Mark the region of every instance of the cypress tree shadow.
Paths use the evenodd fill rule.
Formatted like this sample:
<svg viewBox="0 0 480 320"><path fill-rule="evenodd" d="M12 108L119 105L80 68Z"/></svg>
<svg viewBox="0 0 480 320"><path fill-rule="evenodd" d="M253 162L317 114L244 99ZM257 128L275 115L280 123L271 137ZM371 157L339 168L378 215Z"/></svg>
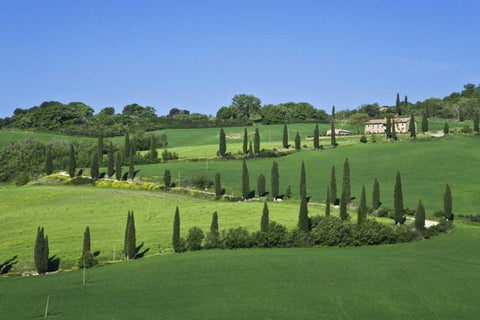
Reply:
<svg viewBox="0 0 480 320"><path fill-rule="evenodd" d="M137 248L136 246L135 253L135 259L139 259L143 258L146 253L149 252L150 248L147 248L141 252L140 251L144 245L143 241Z"/></svg>
<svg viewBox="0 0 480 320"><path fill-rule="evenodd" d="M100 179L104 179L106 174L105 172L102 172L99 176L98 178Z"/></svg>
<svg viewBox="0 0 480 320"><path fill-rule="evenodd" d="M338 206L340 202L340 199L338 198L337 197L333 203L335 206Z"/></svg>
<svg viewBox="0 0 480 320"><path fill-rule="evenodd" d="M101 251L97 251L93 252L94 257L98 257L100 255Z"/></svg>
<svg viewBox="0 0 480 320"><path fill-rule="evenodd" d="M349 199L351 200L355 200L357 198L354 196Z"/></svg>
<svg viewBox="0 0 480 320"><path fill-rule="evenodd" d="M80 169L77 173L77 175L75 176L79 177L83 175L83 169Z"/></svg>
<svg viewBox="0 0 480 320"><path fill-rule="evenodd" d="M60 263L60 258L59 258L55 255L52 256L48 258L47 268L47 272L51 272L58 271Z"/></svg>
<svg viewBox="0 0 480 320"><path fill-rule="evenodd" d="M310 201L311 197L308 197L307 195L306 199L307 203Z"/></svg>
<svg viewBox="0 0 480 320"><path fill-rule="evenodd" d="M248 195L248 199L256 197L255 196L255 190L251 190L253 191L250 191Z"/></svg>
<svg viewBox="0 0 480 320"><path fill-rule="evenodd" d="M10 259L0 264L0 275L5 274L6 274L11 270L14 265L18 263L18 261L16 261L17 257L18 256L15 256Z"/></svg>
<svg viewBox="0 0 480 320"><path fill-rule="evenodd" d="M140 169L135 171L134 172L133 178L135 178L138 172L142 171Z"/></svg>
<svg viewBox="0 0 480 320"><path fill-rule="evenodd" d="M128 177L128 172L125 172L122 176L121 180L124 181L126 181Z"/></svg>
<svg viewBox="0 0 480 320"><path fill-rule="evenodd" d="M285 194L280 194L278 195L277 195L276 199L284 200L283 199L285 198Z"/></svg>

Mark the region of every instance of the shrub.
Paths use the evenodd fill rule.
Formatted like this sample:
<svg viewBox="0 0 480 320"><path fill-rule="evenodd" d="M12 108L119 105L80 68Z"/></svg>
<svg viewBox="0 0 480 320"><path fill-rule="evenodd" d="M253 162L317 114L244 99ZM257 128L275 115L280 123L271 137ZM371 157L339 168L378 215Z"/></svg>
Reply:
<svg viewBox="0 0 480 320"><path fill-rule="evenodd" d="M252 234L252 241L254 246L262 248L285 247L287 243L288 237L288 233L286 227L273 221L271 221L265 231L259 231Z"/></svg>
<svg viewBox="0 0 480 320"><path fill-rule="evenodd" d="M318 245L337 246L346 246L352 244L354 241L354 234L353 225L349 222L341 219L337 217L329 216L324 216L326 217L321 217L316 226L311 232L311 236L314 244Z"/></svg>
<svg viewBox="0 0 480 320"><path fill-rule="evenodd" d="M467 125L462 128L461 129L461 133L472 133L472 130L470 126Z"/></svg>
<svg viewBox="0 0 480 320"><path fill-rule="evenodd" d="M188 250L194 251L201 250L202 248L202 242L204 238L204 232L198 227L195 226L189 229L187 239L186 238L187 246Z"/></svg>
<svg viewBox="0 0 480 320"><path fill-rule="evenodd" d="M360 138L360 142L363 143L367 143L367 139L365 135L362 135Z"/></svg>
<svg viewBox="0 0 480 320"><path fill-rule="evenodd" d="M313 244L312 238L309 232L305 232L297 228L288 234L288 237L286 245L288 247L311 247Z"/></svg>
<svg viewBox="0 0 480 320"><path fill-rule="evenodd" d="M441 233L445 233L450 229L452 228L452 223L451 221L447 221L445 220L436 225L434 225L424 230L424 237L427 239L432 237Z"/></svg>
<svg viewBox="0 0 480 320"><path fill-rule="evenodd" d="M243 248L251 248L252 244L251 238L249 233L246 229L242 227L237 227L239 228L234 228L222 231L222 240L224 247L228 249Z"/></svg>
<svg viewBox="0 0 480 320"><path fill-rule="evenodd" d="M189 186L194 187L200 189L207 189L213 186L214 182L204 173L200 173L196 175L189 179L185 179L182 183L184 187Z"/></svg>
<svg viewBox="0 0 480 320"><path fill-rule="evenodd" d="M86 267L84 268L89 268L94 266L98 264L98 262L95 256L91 251L86 251L77 261L77 267L81 268Z"/></svg>
<svg viewBox="0 0 480 320"><path fill-rule="evenodd" d="M179 158L178 153L171 151L173 152L171 152L166 149L165 148L161 155L162 159L164 162L172 160L175 160Z"/></svg>
<svg viewBox="0 0 480 320"><path fill-rule="evenodd" d="M392 227L381 223L374 220L366 220L356 228L355 233L356 245L372 245L387 244L391 244L396 242L396 233Z"/></svg>
<svg viewBox="0 0 480 320"><path fill-rule="evenodd" d="M404 212L404 215L414 216L416 213L416 209L405 208L403 212Z"/></svg>

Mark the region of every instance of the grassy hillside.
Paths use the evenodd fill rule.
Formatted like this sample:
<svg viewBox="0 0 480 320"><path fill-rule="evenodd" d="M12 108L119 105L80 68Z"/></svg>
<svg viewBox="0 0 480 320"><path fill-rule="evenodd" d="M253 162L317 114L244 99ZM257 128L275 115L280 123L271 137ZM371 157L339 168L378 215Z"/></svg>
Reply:
<svg viewBox="0 0 480 320"><path fill-rule="evenodd" d="M153 319L401 319L475 319L480 311L477 296L480 274L475 271L480 268L478 227L457 226L449 235L443 235L431 240L391 246L367 247L212 251L161 256L87 270L87 285L82 286L82 271L76 271L44 276L0 278L0 309L3 317L10 319L29 319L43 317L47 296L50 295L49 317L72 319L132 319Z"/></svg>

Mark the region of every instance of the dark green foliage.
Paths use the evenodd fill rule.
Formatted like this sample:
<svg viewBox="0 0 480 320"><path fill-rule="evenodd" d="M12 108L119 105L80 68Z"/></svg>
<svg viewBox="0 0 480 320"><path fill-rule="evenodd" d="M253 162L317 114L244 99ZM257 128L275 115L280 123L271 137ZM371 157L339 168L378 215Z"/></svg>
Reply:
<svg viewBox="0 0 480 320"><path fill-rule="evenodd" d="M265 188L265 178L263 174L260 174L257 181L257 190L259 197L263 197L264 196L266 191Z"/></svg>
<svg viewBox="0 0 480 320"><path fill-rule="evenodd" d="M289 184L286 189L285 197L288 199L292 198L291 197L292 192L291 191L291 187Z"/></svg>
<svg viewBox="0 0 480 320"><path fill-rule="evenodd" d="M165 187L165 188L169 188L171 185L171 174L169 169L165 169L164 171L163 180Z"/></svg>
<svg viewBox="0 0 480 320"><path fill-rule="evenodd" d="M402 186L400 172L397 172L395 185L394 192L394 219L396 224L400 223L403 217L404 207L403 201Z"/></svg>
<svg viewBox="0 0 480 320"><path fill-rule="evenodd" d="M365 186L362 186L361 196L359 205L358 210L357 220L357 224L361 224L366 220L367 214L366 196L365 191Z"/></svg>
<svg viewBox="0 0 480 320"><path fill-rule="evenodd" d="M429 131L429 127L427 113L425 110L422 115L422 132L425 133Z"/></svg>
<svg viewBox="0 0 480 320"><path fill-rule="evenodd" d="M135 259L136 255L136 233L135 226L134 215L133 211L129 211L127 217L127 222L125 232L124 246L124 250L125 256L127 260L131 260Z"/></svg>
<svg viewBox="0 0 480 320"><path fill-rule="evenodd" d="M253 247L257 247L262 248L285 247L287 245L289 234L285 226L278 224L274 221L271 221L265 228L265 229L254 233L251 235Z"/></svg>
<svg viewBox="0 0 480 320"><path fill-rule="evenodd" d="M300 228L295 228L295 229L291 231L288 235L287 244L288 247L310 247L314 244L311 237L310 232L306 232L299 229Z"/></svg>
<svg viewBox="0 0 480 320"><path fill-rule="evenodd" d="M379 208L380 204L380 192L379 183L377 179L378 178L375 178L373 187L372 198L372 207L375 211L376 210Z"/></svg>
<svg viewBox="0 0 480 320"><path fill-rule="evenodd" d="M431 238L431 237L439 234L448 232L452 227L452 223L453 222L444 220L439 223L439 224L431 226L430 227L425 229L424 233L424 237L427 239Z"/></svg>
<svg viewBox="0 0 480 320"><path fill-rule="evenodd" d="M396 113L400 116L402 114L400 102L399 93L397 93L396 102Z"/></svg>
<svg viewBox="0 0 480 320"><path fill-rule="evenodd" d="M276 161L273 161L272 165L271 174L271 190L272 196L275 200L278 197L279 193L279 176L278 165Z"/></svg>
<svg viewBox="0 0 480 320"><path fill-rule="evenodd" d="M180 236L180 221L179 210L178 205L176 208L173 225L173 229L172 242L174 252L181 252L185 251L185 247L182 240Z"/></svg>
<svg viewBox="0 0 480 320"><path fill-rule="evenodd" d="M210 228L210 232L207 235L205 241L205 248L208 249L219 248L221 247L220 236L218 226L218 215L215 211L212 215L212 219Z"/></svg>
<svg viewBox="0 0 480 320"><path fill-rule="evenodd" d="M260 230L263 232L267 231L269 224L269 212L267 203L265 200L264 205L261 220L261 226Z"/></svg>
<svg viewBox="0 0 480 320"><path fill-rule="evenodd" d="M333 246L344 246L351 245L353 241L353 225L345 219L341 219L337 217L331 216L326 217L320 217L317 224L312 227L311 235L313 243L318 245Z"/></svg>
<svg viewBox="0 0 480 320"><path fill-rule="evenodd" d="M158 154L157 147L155 141L155 140L152 136L150 143L150 151L149 155L150 157L151 163L155 163L158 162Z"/></svg>
<svg viewBox="0 0 480 320"><path fill-rule="evenodd" d="M330 196L331 202L335 204L337 200L337 188L336 177L335 166L332 166L331 172L330 187Z"/></svg>
<svg viewBox="0 0 480 320"><path fill-rule="evenodd" d="M425 210L422 202L420 201L419 201L416 212L415 217L415 227L418 231L423 232L425 229Z"/></svg>
<svg viewBox="0 0 480 320"><path fill-rule="evenodd" d="M242 248L248 248L252 247L252 242L251 237L249 233L246 229L242 227L237 227L239 228L234 228L222 231L222 242L225 248L229 249Z"/></svg>
<svg viewBox="0 0 480 320"><path fill-rule="evenodd" d="M406 95L405 94L404 100L404 104L403 108L404 106L404 111L406 112L408 108L408 100ZM399 115L401 115L400 113Z"/></svg>
<svg viewBox="0 0 480 320"><path fill-rule="evenodd" d="M89 228L87 225L85 232L84 231L83 245L82 254L87 253L85 252L91 251L90 233Z"/></svg>
<svg viewBox="0 0 480 320"><path fill-rule="evenodd" d="M221 177L219 172L216 172L215 177L215 194L217 198L220 198L222 194L221 181Z"/></svg>
<svg viewBox="0 0 480 320"><path fill-rule="evenodd" d="M348 220L349 218L349 216L347 212L347 205L349 201L348 199L347 201L347 197L344 191L343 190L340 200L340 218L343 220Z"/></svg>
<svg viewBox="0 0 480 320"><path fill-rule="evenodd" d="M109 145L108 156L107 174L110 178L111 177L114 175L115 169L115 164L114 151L113 144L111 141Z"/></svg>
<svg viewBox="0 0 480 320"><path fill-rule="evenodd" d="M125 159L129 158L132 149L132 145L131 145L129 136L129 132L128 131L125 133L124 142L124 152L123 154Z"/></svg>
<svg viewBox="0 0 480 320"><path fill-rule="evenodd" d="M48 238L44 235L44 231L43 227L38 227L37 232L34 251L34 258L35 266L37 270L38 274L43 274L47 272L48 268L48 257L49 253L48 242Z"/></svg>
<svg viewBox="0 0 480 320"><path fill-rule="evenodd" d="M308 206L307 202L306 197L301 197L300 208L299 210L298 229L304 232L308 232L309 230L309 225L308 210Z"/></svg>
<svg viewBox="0 0 480 320"><path fill-rule="evenodd" d="M365 135L362 135L360 138L360 142L363 143L367 143L367 139Z"/></svg>
<svg viewBox="0 0 480 320"><path fill-rule="evenodd" d="M201 172L196 174L192 177L187 179L184 179L181 184L182 186L187 187L194 187L200 189L207 189L214 185L214 181L210 179L208 175L203 172ZM222 194L222 189L221 192Z"/></svg>
<svg viewBox="0 0 480 320"><path fill-rule="evenodd" d="M391 138L394 140L392 141L397 141L396 128L396 122L394 117L392 121L391 134Z"/></svg>
<svg viewBox="0 0 480 320"><path fill-rule="evenodd" d="M451 220L453 215L452 208L452 199L451 190L449 184L447 184L446 187L443 199L444 199L443 212L446 219Z"/></svg>
<svg viewBox="0 0 480 320"><path fill-rule="evenodd" d="M242 193L243 199L248 199L250 195L249 176L248 168L247 167L246 161L244 158L242 168Z"/></svg>
<svg viewBox="0 0 480 320"><path fill-rule="evenodd" d="M302 161L301 169L300 186L300 198L306 198L307 194L306 183L306 174L304 161Z"/></svg>
<svg viewBox="0 0 480 320"><path fill-rule="evenodd" d="M246 127L244 130L243 143L243 154L246 155L248 151L248 135Z"/></svg>
<svg viewBox="0 0 480 320"><path fill-rule="evenodd" d="M447 122L445 122L443 130L445 135L448 135L449 133L449 126Z"/></svg>
<svg viewBox="0 0 480 320"><path fill-rule="evenodd" d="M412 112L409 123L409 131L411 139L416 137L416 131L415 120L413 112Z"/></svg>
<svg viewBox="0 0 480 320"><path fill-rule="evenodd" d="M74 148L72 144L70 144L69 161L69 166L68 171L70 178L73 178L75 175L76 164L75 157L75 153Z"/></svg>
<svg viewBox="0 0 480 320"><path fill-rule="evenodd" d="M45 171L47 175L49 175L53 173L53 162L50 149L47 148L45 156Z"/></svg>
<svg viewBox="0 0 480 320"><path fill-rule="evenodd" d="M392 120L390 116L387 116L386 119L386 128L385 132L387 139L388 139L392 138L392 128L391 123L392 125Z"/></svg>
<svg viewBox="0 0 480 320"><path fill-rule="evenodd" d="M473 116L473 131L478 133L479 131L479 125L480 119L479 110L477 109L475 109Z"/></svg>
<svg viewBox="0 0 480 320"><path fill-rule="evenodd" d="M122 156L120 152L121 151L117 151L115 157L115 176L116 180L120 181L122 177Z"/></svg>
<svg viewBox="0 0 480 320"><path fill-rule="evenodd" d="M129 179L133 180L135 176L134 161L134 152L132 147L129 153Z"/></svg>
<svg viewBox="0 0 480 320"><path fill-rule="evenodd" d="M89 268L98 264L98 261L95 256L91 251L86 251L88 252L83 253L79 259L77 261L77 267L82 268Z"/></svg>
<svg viewBox="0 0 480 320"><path fill-rule="evenodd" d="M28 138L8 143L2 148L0 148L0 182L5 182L14 181L18 185L23 185L29 182L31 177L35 177L45 173L46 159L46 148L44 144L40 142L35 138ZM51 150L51 154L57 158L56 150L53 150L52 146L47 147ZM66 163L58 167L63 169L68 166ZM4 134L8 136L8 133L2 132L2 139ZM62 145L62 149L66 148Z"/></svg>
<svg viewBox="0 0 480 320"><path fill-rule="evenodd" d="M283 141L283 148L287 148L289 147L288 138L288 130L286 122L283 127L283 138L282 143Z"/></svg>
<svg viewBox="0 0 480 320"><path fill-rule="evenodd" d="M179 158L178 153L177 153L173 151L172 152L168 151L169 150L165 148L162 153L161 156L162 160L165 162L172 160L175 160Z"/></svg>
<svg viewBox="0 0 480 320"><path fill-rule="evenodd" d="M299 132L297 131L295 139L295 149L298 151L302 150L301 149L301 140Z"/></svg>
<svg viewBox="0 0 480 320"><path fill-rule="evenodd" d="M254 154L257 155L260 153L260 136L258 128L255 128L254 145Z"/></svg>
<svg viewBox="0 0 480 320"><path fill-rule="evenodd" d="M330 129L331 135L331 145L333 146L337 146L336 138L335 127L334 121L332 119L331 126L331 131Z"/></svg>
<svg viewBox="0 0 480 320"><path fill-rule="evenodd" d="M342 187L342 192L346 193L345 194L346 199L347 203L349 203L351 198L351 193L350 174L350 168L348 158L346 158L346 160L344 162L343 172Z"/></svg>
<svg viewBox="0 0 480 320"><path fill-rule="evenodd" d="M313 143L314 149L319 149L320 145L319 144L319 132L318 123L315 127L313 137Z"/></svg>
<svg viewBox="0 0 480 320"><path fill-rule="evenodd" d="M90 173L91 177L93 180L97 180L99 176L99 166L98 157L98 153L94 152L93 152L92 156L91 165L91 169Z"/></svg>
<svg viewBox="0 0 480 320"><path fill-rule="evenodd" d="M325 216L329 216L330 214L331 204L330 189L331 188L327 187L326 199L326 203Z"/></svg>
<svg viewBox="0 0 480 320"><path fill-rule="evenodd" d="M188 232L187 240L186 241L188 250L193 251L197 251L202 249L202 242L204 238L204 233L199 227L193 226L195 227L190 228Z"/></svg>
<svg viewBox="0 0 480 320"><path fill-rule="evenodd" d="M103 158L104 144L104 140L102 135L101 134L98 138L97 143L97 149L98 155L97 160L98 158L99 163L102 163Z"/></svg>
<svg viewBox="0 0 480 320"><path fill-rule="evenodd" d="M225 133L223 129L223 128L220 129L219 140L219 157L220 155L223 159L225 157L226 153L226 140Z"/></svg>

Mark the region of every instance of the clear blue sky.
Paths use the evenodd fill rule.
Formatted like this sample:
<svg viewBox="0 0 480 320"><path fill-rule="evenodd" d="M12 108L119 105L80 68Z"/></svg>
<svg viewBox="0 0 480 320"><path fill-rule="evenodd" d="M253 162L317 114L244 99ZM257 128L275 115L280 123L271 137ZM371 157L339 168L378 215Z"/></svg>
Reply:
<svg viewBox="0 0 480 320"><path fill-rule="evenodd" d="M234 94L247 93L259 97L263 104L293 101L305 101L329 111L333 104L339 109L355 108L364 103L394 104L396 93L408 96L411 102L431 97L442 97L453 91L460 91L465 83L480 84L480 1L265 1L257 0L229 1L93 1L44 1L0 0L0 117L10 116L15 108L28 108L48 100L85 102L97 111L107 106L114 107L117 113L127 104L137 103L154 107L158 114L166 114L171 107L186 108L192 111L213 114L223 105L229 105Z"/></svg>

